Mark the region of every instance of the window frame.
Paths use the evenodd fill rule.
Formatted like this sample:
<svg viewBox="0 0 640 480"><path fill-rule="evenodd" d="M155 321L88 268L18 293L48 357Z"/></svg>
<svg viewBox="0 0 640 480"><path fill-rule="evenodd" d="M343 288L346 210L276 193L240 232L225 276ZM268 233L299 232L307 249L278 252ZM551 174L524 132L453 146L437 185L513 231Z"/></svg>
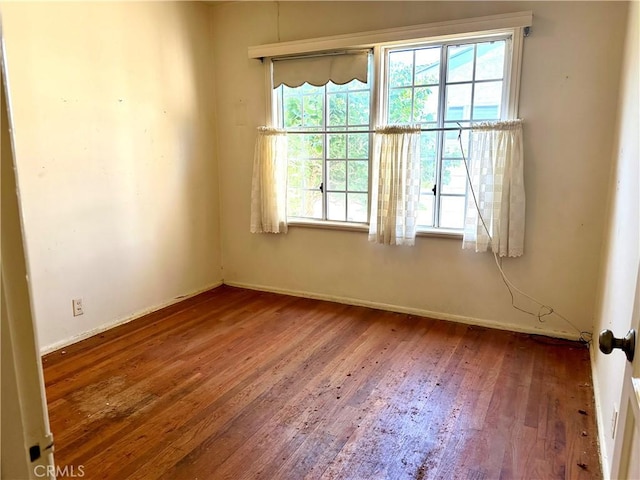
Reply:
<svg viewBox="0 0 640 480"><path fill-rule="evenodd" d="M321 180L323 186L322 191L322 203L321 214L323 218L288 216L287 220L288 224L296 225L300 223L307 223L311 222L324 224L330 222L355 226L364 226L368 230L368 220L370 216L371 166L371 153L373 137L371 130L374 124L371 108L372 104L373 86L371 82L372 74L372 62L369 66L370 71L368 89L328 92L325 84L323 94L323 121L320 127L309 127L309 135L316 133L323 136L323 172ZM327 114L329 110L329 96L344 93L348 94L364 92L369 91L369 125L349 125L348 112L345 120L347 124L343 128L339 126L329 126ZM333 189L329 188L329 178L328 165L329 161L345 161L345 174L348 180L349 162L362 162L366 161L368 166L367 185L366 191L350 190L347 179L344 190ZM366 158L343 158L337 159L329 158L328 154L329 136L333 134L332 129L348 137L350 133L368 135L368 154ZM348 220L349 206L348 202L349 194L367 194L367 202L366 221L362 222ZM329 213L329 193L345 193L345 220L328 219ZM274 124L279 125L284 123L283 112L283 105L278 102L280 86L272 90L273 100L273 118ZM297 135L304 135L305 126L300 130L295 130ZM318 132L314 132L314 128L320 128ZM310 189L301 189L306 192ZM348 147L346 153L348 157Z"/></svg>
<svg viewBox="0 0 640 480"><path fill-rule="evenodd" d="M278 119L276 89L272 89L272 58L297 54L315 54L335 48L346 49L370 48L373 52L370 80L371 85L370 106L370 120L372 127L385 124L384 120L388 108L385 91L386 64L387 52L396 49L406 49L446 43L476 43L493 38L507 38L505 45L504 81L501 120L517 118L522 64L523 40L528 33L532 20L532 12L520 12L513 14L499 15L370 32L249 47L249 58L260 58L265 65L265 125L276 126ZM359 231L368 231L369 222L361 223L288 217L288 225ZM451 229L439 227L422 227L416 232L419 236L428 235L458 238L462 236L462 229ZM369 198L367 219L370 215L371 181L371 158L374 134L370 133L369 180L368 194ZM326 193L323 191L323 202L326 203ZM326 157L322 168L326 171ZM444 84L441 77L440 85Z"/></svg>
<svg viewBox="0 0 640 480"><path fill-rule="evenodd" d="M379 110L378 124L388 124L387 119L389 115L389 99L392 88L388 83L389 59L391 53L402 51L412 51L432 47L441 47L440 68L438 86L438 116L435 129L441 129L450 126L451 121L446 120L446 87L451 84L464 83L476 84L490 82L495 80L484 80L476 81L475 77L468 82L449 82L446 76L449 61L447 53L449 48L459 45L478 44L493 41L504 41L505 45L503 69L501 80L503 84L499 115L497 120L505 120L510 119L508 112L512 110L509 100L510 75L512 74L513 42L513 33L494 32L486 34L462 36L449 39L436 39L432 41L406 44L380 45L381 67L377 72L377 79L380 85L379 94L383 96L377 106ZM442 227L442 197L462 197L466 200L468 193L468 189L463 193L443 193L442 170L445 159L443 153L446 131L442 130L436 130L436 166L434 182L437 190L433 199L432 226L417 225L417 233L436 233L443 230L448 232L461 234L464 227L464 219L462 217L463 225L459 228ZM488 120L470 120L461 120L461 122L470 125ZM472 109L475 108L474 97L472 93ZM412 84L411 89L417 88ZM477 60L474 56L474 65Z"/></svg>

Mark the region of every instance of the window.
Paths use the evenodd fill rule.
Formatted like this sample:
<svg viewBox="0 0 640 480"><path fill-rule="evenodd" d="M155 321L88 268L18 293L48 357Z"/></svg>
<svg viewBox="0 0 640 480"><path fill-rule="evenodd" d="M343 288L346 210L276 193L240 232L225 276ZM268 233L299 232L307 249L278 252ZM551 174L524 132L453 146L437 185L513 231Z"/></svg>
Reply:
<svg viewBox="0 0 640 480"><path fill-rule="evenodd" d="M331 82L319 87L307 84L294 88L283 85L277 89L278 125L288 130L296 132L288 136L288 184L287 199L288 217L366 223L368 219L368 202L371 117L370 113L371 93L370 85L355 79L344 85L337 85Z"/></svg>
<svg viewBox="0 0 640 480"><path fill-rule="evenodd" d="M492 38L488 40L469 40L410 47L398 47L383 50L385 65L384 97L386 106L385 124L417 124L427 131L422 131L420 148L421 164L421 181L420 204L418 212L418 226L424 229L433 228L462 229L464 225L464 211L466 203L467 180L457 130L459 126L469 127L475 122L503 119L503 99L505 95L505 57L507 38ZM468 135L464 134L463 146L468 152Z"/></svg>
<svg viewBox="0 0 640 480"><path fill-rule="evenodd" d="M299 82L301 67L297 71L298 86L280 85L273 89L271 118L275 125L288 131L288 178L287 207L289 221L335 222L367 224L369 220L371 163L374 127L384 125L419 125L422 130L420 143L421 177L420 205L418 213L419 231L463 231L467 190L466 174L460 145L467 156L469 145L468 129L478 122L510 119L516 116L519 63L522 28L493 29L485 34L464 34L424 40L417 42L408 37L388 44L371 42L367 65L369 76L321 82L314 75L313 84ZM531 14L513 14L522 25L530 25ZM318 40L318 45L331 45L332 37ZM377 31L370 38L380 38ZM354 42L361 49L364 42ZM327 55L337 54L327 48ZM313 58L324 54L313 52ZM476 20L467 23L477 26Z"/></svg>

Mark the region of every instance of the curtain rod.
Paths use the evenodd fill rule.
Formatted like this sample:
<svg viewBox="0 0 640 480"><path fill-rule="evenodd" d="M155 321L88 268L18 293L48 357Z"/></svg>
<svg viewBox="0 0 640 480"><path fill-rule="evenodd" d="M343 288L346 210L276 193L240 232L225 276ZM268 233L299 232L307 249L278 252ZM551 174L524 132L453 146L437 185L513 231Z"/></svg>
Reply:
<svg viewBox="0 0 640 480"><path fill-rule="evenodd" d="M333 56L345 55L358 54L368 54L372 52L371 48L367 49L357 49L333 51L329 51L313 53L309 54L285 56L272 57L271 60L273 61L292 60L314 58L318 57Z"/></svg>
<svg viewBox="0 0 640 480"><path fill-rule="evenodd" d="M369 130L319 130L315 131L293 130L285 130L286 134L342 134L365 133L376 133L376 130ZM435 127L433 128L422 128L418 129L422 132L441 131L451 131L470 130L475 127Z"/></svg>

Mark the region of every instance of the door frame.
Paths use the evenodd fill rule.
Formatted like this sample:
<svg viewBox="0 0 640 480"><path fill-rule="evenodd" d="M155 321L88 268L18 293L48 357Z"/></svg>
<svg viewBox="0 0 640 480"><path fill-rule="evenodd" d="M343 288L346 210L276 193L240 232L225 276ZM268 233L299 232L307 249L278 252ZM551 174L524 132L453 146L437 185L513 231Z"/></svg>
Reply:
<svg viewBox="0 0 640 480"><path fill-rule="evenodd" d="M53 455L53 442L48 415L43 372L34 319L28 265L26 258L21 207L16 168L10 99L2 21L0 17L0 132L3 141L1 146L0 223L0 310L2 330L2 414L1 473L2 478L55 479L55 469Z"/></svg>

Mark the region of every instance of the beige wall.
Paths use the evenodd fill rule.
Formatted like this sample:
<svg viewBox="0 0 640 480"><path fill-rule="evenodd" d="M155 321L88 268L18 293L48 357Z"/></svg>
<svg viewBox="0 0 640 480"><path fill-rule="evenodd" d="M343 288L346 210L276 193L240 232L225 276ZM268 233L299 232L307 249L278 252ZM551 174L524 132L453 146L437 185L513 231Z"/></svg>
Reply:
<svg viewBox="0 0 640 480"><path fill-rule="evenodd" d="M77 3L3 2L1 8L3 18L19 180L22 195L28 259L31 270L35 309L41 348L48 349L133 316L221 282L221 263L217 169L215 153L213 85L209 4L183 2ZM84 301L84 316L72 317L71 300L80 296Z"/></svg>
<svg viewBox="0 0 640 480"><path fill-rule="evenodd" d="M259 61L247 59L247 47L260 44L532 9L534 17L532 35L525 40L520 109L521 116L525 121L525 169L527 200L526 254L523 258L504 261L505 270L519 287L553 306L582 330L592 331L594 308L606 204L606 180L609 176L621 55L627 6L623 3L597 2L406 2L278 2L234 2L215 6L213 18L214 52L216 67L216 98L218 125L222 212L222 236L225 282L353 302L381 304L387 307L515 329L574 337L578 334L560 319L547 317L546 324L511 308L508 294L497 273L492 257L461 250L461 240L418 237L415 248L391 248L368 243L365 233L292 227L286 236L249 234L250 188L255 127L265 122L265 91L263 67ZM247 105L246 116L238 118L241 103Z"/></svg>
<svg viewBox="0 0 640 480"><path fill-rule="evenodd" d="M594 332L610 328L617 337L624 336L630 327L636 286L636 277L640 260L640 152L638 134L640 130L640 76L639 72L640 46L640 4L634 1L630 7L624 53L616 127L617 135L614 143L612 172L610 183L610 203L599 294L599 302ZM610 471L610 463L613 457L614 440L611 435L612 417L615 405L619 408L625 362L625 356L619 351L604 356L595 347L592 351L595 393L599 410L598 415L605 477Z"/></svg>

